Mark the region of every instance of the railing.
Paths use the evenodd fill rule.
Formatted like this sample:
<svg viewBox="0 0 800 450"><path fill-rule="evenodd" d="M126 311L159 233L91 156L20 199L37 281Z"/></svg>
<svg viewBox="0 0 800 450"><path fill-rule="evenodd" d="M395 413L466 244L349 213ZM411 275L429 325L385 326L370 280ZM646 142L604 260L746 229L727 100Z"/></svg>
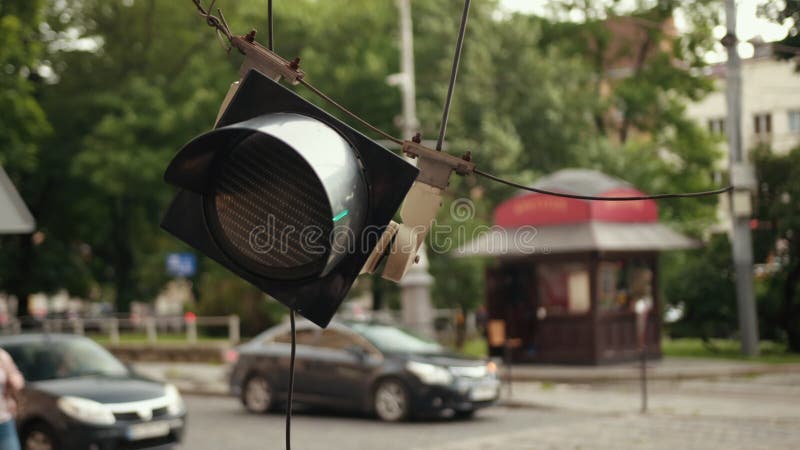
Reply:
<svg viewBox="0 0 800 450"><path fill-rule="evenodd" d="M85 335L88 328L98 330L100 335L107 335L110 343L115 345L120 343L120 330L144 331L147 343L158 343L159 335L170 331L185 334L187 343L198 343L198 326L205 327L228 327L228 342L234 344L240 342L240 318L236 315L229 316L200 316L189 318L182 316L156 317L113 317L85 318L80 317L68 318L58 318L30 319L34 329L44 332L57 333L71 333L79 335ZM2 328L2 334L19 334L23 329L20 319L12 318ZM28 323L26 318L26 328Z"/></svg>

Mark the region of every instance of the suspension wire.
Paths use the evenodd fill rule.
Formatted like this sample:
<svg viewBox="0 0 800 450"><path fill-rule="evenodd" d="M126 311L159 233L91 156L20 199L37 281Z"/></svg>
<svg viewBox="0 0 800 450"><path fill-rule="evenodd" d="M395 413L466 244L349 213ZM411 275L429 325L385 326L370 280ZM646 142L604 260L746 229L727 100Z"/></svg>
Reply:
<svg viewBox="0 0 800 450"><path fill-rule="evenodd" d="M685 198L709 196L722 194L733 190L733 186L729 186L716 190L685 193L646 195L642 196L614 197L606 197L579 195L551 191L527 186L508 180L501 178L475 168L474 173L494 181L524 190L547 195L583 200L602 201L628 201L651 200L678 198Z"/></svg>
<svg viewBox="0 0 800 450"><path fill-rule="evenodd" d="M291 450L291 428L292 404L294 380L296 345L296 333L295 314L294 310L290 310L291 338L291 349L289 373L289 380L287 400L285 444L286 450Z"/></svg>
<svg viewBox="0 0 800 450"><path fill-rule="evenodd" d="M268 0L268 46L269 50L274 51L274 40L273 7L273 0Z"/></svg>
<svg viewBox="0 0 800 450"><path fill-rule="evenodd" d="M364 126L372 131L393 142L402 145L403 141L400 139L395 137L366 121L356 114L337 102L317 88L312 85L303 78L299 79L299 83L324 100Z"/></svg>
<svg viewBox="0 0 800 450"><path fill-rule="evenodd" d="M469 13L471 0L465 0L463 12L453 62L449 84L442 117L441 125L436 147L436 151L441 151L445 137L453 93L456 81L459 66Z"/></svg>

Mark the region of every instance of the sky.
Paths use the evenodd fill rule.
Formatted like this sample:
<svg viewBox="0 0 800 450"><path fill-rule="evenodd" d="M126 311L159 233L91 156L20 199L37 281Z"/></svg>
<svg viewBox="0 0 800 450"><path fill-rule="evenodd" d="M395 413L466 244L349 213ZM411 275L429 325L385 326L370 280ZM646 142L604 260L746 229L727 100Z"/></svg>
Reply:
<svg viewBox="0 0 800 450"><path fill-rule="evenodd" d="M756 12L758 5L765 3L770 0L739 0L737 13L738 37L742 43L739 47L740 54L744 59L753 55L753 46L745 42L760 35L766 42L782 39L786 34L789 28L758 17ZM547 5L552 2L545 0L501 0L502 7L507 10L544 15L547 11ZM709 62L718 62L725 59L723 46L719 45L717 51L708 55ZM714 30L714 36L720 40L727 31L723 25ZM683 22L680 17L676 17L676 25L680 28Z"/></svg>

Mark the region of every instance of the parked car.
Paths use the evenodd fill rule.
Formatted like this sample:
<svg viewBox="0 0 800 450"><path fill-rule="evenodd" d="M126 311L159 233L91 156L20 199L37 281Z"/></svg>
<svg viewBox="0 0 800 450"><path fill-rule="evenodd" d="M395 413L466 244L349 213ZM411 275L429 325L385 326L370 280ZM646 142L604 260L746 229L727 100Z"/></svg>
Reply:
<svg viewBox="0 0 800 450"><path fill-rule="evenodd" d="M493 404L499 396L499 384L494 363L462 356L448 352L441 346L393 326L370 323L333 323L323 330L309 322L304 321L297 324L294 399L299 403L327 406L342 410L370 412L385 421L399 421L412 417L446 414L469 418L478 409ZM283 324L268 330L249 342L236 348L235 363L231 369L230 386L232 394L238 396L248 411L263 413L286 401L288 382L288 370L291 338L289 325Z"/></svg>
<svg viewBox="0 0 800 450"><path fill-rule="evenodd" d="M0 346L8 352L26 379L26 386L21 394L17 422L22 448L26 450L84 450L139 449L157 446L169 446L180 441L183 435L186 410L180 395L174 386L145 378L136 374L101 346L86 337L58 334L24 334L0 337Z"/></svg>

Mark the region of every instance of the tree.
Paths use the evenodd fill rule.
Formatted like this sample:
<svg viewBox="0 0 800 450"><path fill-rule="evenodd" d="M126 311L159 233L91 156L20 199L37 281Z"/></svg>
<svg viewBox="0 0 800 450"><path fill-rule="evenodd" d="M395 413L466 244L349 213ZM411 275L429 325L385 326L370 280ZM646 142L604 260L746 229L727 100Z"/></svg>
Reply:
<svg viewBox="0 0 800 450"><path fill-rule="evenodd" d="M789 24L789 28L787 36L773 44L776 56L781 59L794 59L798 62L796 68L800 71L800 62L796 59L800 52L800 0L785 0L781 2L767 2L760 7L760 14L780 24Z"/></svg>
<svg viewBox="0 0 800 450"><path fill-rule="evenodd" d="M796 148L784 156L775 154L767 147L759 147L753 152L752 157L759 182L758 199L755 216L759 225L759 231L756 235L756 248L767 249L768 262L772 270L766 274L768 286L767 297L779 299L779 308L774 319L785 334L789 349L796 352L800 351L800 205L795 199L800 198L800 148Z"/></svg>
<svg viewBox="0 0 800 450"><path fill-rule="evenodd" d="M85 290L86 273L70 242L60 238L60 230L50 227L44 217L51 213L47 199L55 187L50 179L40 175L48 170L52 152L45 144L52 130L41 101L41 91L45 82L47 50L40 26L45 14L45 2L41 0L11 0L0 3L0 74L0 108L3 112L0 122L0 162L18 188L39 224L35 240L30 235L0 236L0 289L19 298L19 314L27 314L27 295L42 289L56 289L68 284L73 290Z"/></svg>
<svg viewBox="0 0 800 450"><path fill-rule="evenodd" d="M598 169L627 180L646 192L682 192L714 189L713 165L721 157L716 140L685 115L686 102L697 101L713 89L711 79L697 74L705 65L704 56L714 43L711 29L719 22L718 1L699 0L690 2L661 1L640 3L635 10L622 13L620 2L564 2L564 8L571 11L579 10L586 22L543 22L542 47L560 46L569 54L584 55L591 75L591 98L598 99L591 105L592 123L596 133L584 148L580 164ZM713 221L716 198L661 202L661 218L696 234ZM690 22L687 32L677 34L672 19L679 7Z"/></svg>
<svg viewBox="0 0 800 450"><path fill-rule="evenodd" d="M48 199L51 205L68 204L67 218L45 217L44 222L68 229L71 239L78 242L94 281L115 301L119 310L126 311L132 300L151 298L166 280L163 268L164 254L184 247L161 236L158 224L170 192L162 181L163 171L175 151L191 136L210 126L220 98L215 92L224 91L229 81L219 75L232 67L227 64L208 65L202 50L215 45L213 34L200 33L203 21L193 14L191 4L151 0L138 2L88 0L71 4L54 4L52 16L72 18L66 29L78 34L77 40L95 43L87 48L75 48L62 41L66 49L49 56L58 78L42 89L42 101L51 116L54 130L50 143L58 169L42 175L53 183L56 191L69 192L69 197L54 195ZM159 268L160 277L154 277L153 265Z"/></svg>
<svg viewBox="0 0 800 450"><path fill-rule="evenodd" d="M670 282L665 284L664 291L671 304L682 310L682 317L677 322L669 326L670 335L674 337L699 337L708 342L713 338L731 338L737 329L737 316L735 298L734 268L732 263L731 248L726 235L714 235L704 248L676 256L680 259L679 264L673 264L673 273L669 275Z"/></svg>

